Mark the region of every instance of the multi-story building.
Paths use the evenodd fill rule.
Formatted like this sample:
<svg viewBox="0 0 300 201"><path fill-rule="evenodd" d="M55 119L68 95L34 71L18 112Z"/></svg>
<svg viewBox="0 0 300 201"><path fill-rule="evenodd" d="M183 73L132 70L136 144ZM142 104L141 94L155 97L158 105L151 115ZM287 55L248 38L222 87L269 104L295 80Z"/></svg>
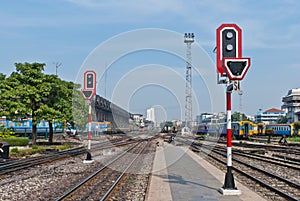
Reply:
<svg viewBox="0 0 300 201"><path fill-rule="evenodd" d="M144 125L144 119L142 114L132 114L132 119L134 120L130 123L132 123L140 127L143 127Z"/></svg>
<svg viewBox="0 0 300 201"><path fill-rule="evenodd" d="M257 113L255 117L255 122L261 122L267 124L272 124L277 123L277 121L281 118L279 117L285 116L285 112L282 110L277 109L275 108L271 108L271 109L264 111L263 112L261 108Z"/></svg>
<svg viewBox="0 0 300 201"><path fill-rule="evenodd" d="M155 109L153 108L149 108L148 110L147 108L147 113L146 120L150 121L155 122Z"/></svg>
<svg viewBox="0 0 300 201"><path fill-rule="evenodd" d="M288 120L289 123L292 123L300 120L300 88L295 88L290 90L289 90L287 95L282 98L283 106L282 104L282 109L286 111L287 115L286 116Z"/></svg>
<svg viewBox="0 0 300 201"><path fill-rule="evenodd" d="M201 113L201 114L196 116L196 123L199 124L205 123L209 123L214 122L212 123L220 122L224 122L226 118L226 114L223 112L221 113Z"/></svg>

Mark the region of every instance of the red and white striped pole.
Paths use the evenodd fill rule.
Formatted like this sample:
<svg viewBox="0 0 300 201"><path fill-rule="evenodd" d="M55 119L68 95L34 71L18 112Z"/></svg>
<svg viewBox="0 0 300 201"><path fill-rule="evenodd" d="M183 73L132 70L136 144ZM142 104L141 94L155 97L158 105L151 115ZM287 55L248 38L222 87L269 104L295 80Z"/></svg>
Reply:
<svg viewBox="0 0 300 201"><path fill-rule="evenodd" d="M88 116L88 150L92 149L91 148L91 122L92 118L91 109L91 102L89 99L89 103Z"/></svg>
<svg viewBox="0 0 300 201"><path fill-rule="evenodd" d="M88 144L87 157L85 161L83 162L89 163L93 161L91 155L90 151L91 149L91 125L92 115L91 110L92 110L91 106L92 102L91 100L96 93L96 73L93 71L89 70L84 73L84 87L82 91L82 93L84 97L88 102L89 107L88 108Z"/></svg>
<svg viewBox="0 0 300 201"><path fill-rule="evenodd" d="M88 118L88 147L86 159L82 162L86 163L90 163L93 162L91 152L90 153L91 147L91 122L92 118L91 109L91 100L89 100Z"/></svg>
<svg viewBox="0 0 300 201"><path fill-rule="evenodd" d="M226 93L227 117L227 172L225 178L225 182L223 188L224 189L236 189L232 172L232 139L231 116L231 91L227 91Z"/></svg>

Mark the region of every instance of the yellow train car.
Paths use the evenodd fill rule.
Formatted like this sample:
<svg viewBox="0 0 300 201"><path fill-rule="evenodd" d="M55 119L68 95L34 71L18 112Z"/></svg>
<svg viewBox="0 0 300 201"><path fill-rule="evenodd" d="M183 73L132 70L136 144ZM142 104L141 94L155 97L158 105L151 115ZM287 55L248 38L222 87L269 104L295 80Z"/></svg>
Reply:
<svg viewBox="0 0 300 201"><path fill-rule="evenodd" d="M256 126L256 133L254 134L259 135L265 135L266 127L267 126L263 123L257 123Z"/></svg>
<svg viewBox="0 0 300 201"><path fill-rule="evenodd" d="M240 136L238 137L245 138L251 136L255 134L257 134L257 129L256 124L250 121L244 120L246 121L241 121L233 123L232 125L233 133L236 136Z"/></svg>

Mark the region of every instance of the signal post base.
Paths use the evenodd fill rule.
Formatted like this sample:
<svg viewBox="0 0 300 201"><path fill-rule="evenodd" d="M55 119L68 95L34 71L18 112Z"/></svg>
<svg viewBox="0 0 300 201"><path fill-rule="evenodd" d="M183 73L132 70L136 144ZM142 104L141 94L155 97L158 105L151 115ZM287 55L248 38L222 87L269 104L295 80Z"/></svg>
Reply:
<svg viewBox="0 0 300 201"><path fill-rule="evenodd" d="M86 159L82 162L85 163L91 163L95 161L91 159L93 158L92 157L90 152L88 150L87 155Z"/></svg>
<svg viewBox="0 0 300 201"><path fill-rule="evenodd" d="M241 195L241 191L236 189L224 189L223 187L219 189L219 192L224 195Z"/></svg>
<svg viewBox="0 0 300 201"><path fill-rule="evenodd" d="M235 186L234 177L232 173L231 167L227 167L227 172L225 176L225 182L224 186L219 189L219 192L224 195L241 195L241 191L236 188Z"/></svg>
<svg viewBox="0 0 300 201"><path fill-rule="evenodd" d="M83 163L87 164L90 163L94 162L94 160L83 160Z"/></svg>

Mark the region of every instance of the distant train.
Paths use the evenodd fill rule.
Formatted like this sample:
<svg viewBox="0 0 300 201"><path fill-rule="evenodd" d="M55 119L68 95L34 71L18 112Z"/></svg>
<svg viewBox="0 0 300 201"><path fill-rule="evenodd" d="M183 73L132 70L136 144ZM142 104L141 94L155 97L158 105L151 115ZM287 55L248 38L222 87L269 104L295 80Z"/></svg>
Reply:
<svg viewBox="0 0 300 201"><path fill-rule="evenodd" d="M129 132L133 130L132 126L128 125L126 126L122 126L118 127L118 125L115 125L108 121L100 122L92 121L91 124L91 130L92 132L108 134L123 134ZM88 131L88 123L86 126L86 131Z"/></svg>
<svg viewBox="0 0 300 201"><path fill-rule="evenodd" d="M12 121L5 118L0 118L0 126L3 126L7 128L16 133L21 134L31 134L32 132L32 119L23 119L19 121ZM45 120L41 120L43 121L38 122L37 127L37 133L49 133L49 122ZM62 123L60 123L54 122L53 125L54 133L63 132Z"/></svg>
<svg viewBox="0 0 300 201"><path fill-rule="evenodd" d="M300 132L298 131L294 128L294 124L271 124L257 123L257 124L247 120L245 121L232 122L231 126L232 132L233 135L238 138L246 138L250 136L257 135L265 135L269 133L267 132L271 132L272 135L279 136L285 135L286 136L293 136L300 135ZM225 122L223 123L207 123L198 125L196 132L196 134L209 134L221 136L225 136L227 133L227 123Z"/></svg>
<svg viewBox="0 0 300 201"><path fill-rule="evenodd" d="M171 122L167 121L169 122L166 122L161 125L162 129L161 128L161 133L177 133L178 131L178 127L175 123Z"/></svg>

